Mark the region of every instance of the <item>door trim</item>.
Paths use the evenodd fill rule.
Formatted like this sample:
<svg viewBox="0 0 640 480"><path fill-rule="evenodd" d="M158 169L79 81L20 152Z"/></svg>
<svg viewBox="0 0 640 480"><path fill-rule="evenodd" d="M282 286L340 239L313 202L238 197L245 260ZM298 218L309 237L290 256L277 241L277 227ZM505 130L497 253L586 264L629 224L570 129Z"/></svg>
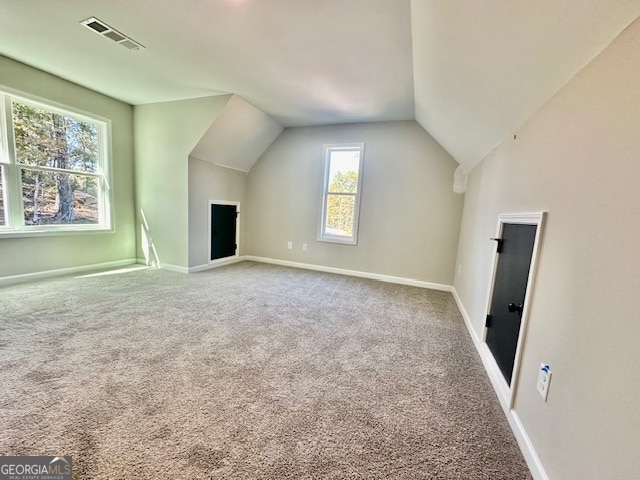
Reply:
<svg viewBox="0 0 640 480"><path fill-rule="evenodd" d="M490 374L496 378L499 393L503 398L505 404L511 409L514 404L520 373L522 347L525 343L529 313L533 295L542 235L547 212L513 213L499 214L496 232L496 238L501 238L504 224L518 224L537 225L523 308L514 364L510 387L505 379L486 342L487 332L487 326L484 327L482 337L482 348L488 356L489 366L491 370ZM486 315L490 313L498 261L497 247L494 252L493 267L491 273L486 304Z"/></svg>
<svg viewBox="0 0 640 480"><path fill-rule="evenodd" d="M208 244L207 251L209 251L208 257L208 265L214 265L224 263L228 263L232 260L238 258L240 255L240 223L241 217L240 202L233 201L209 200L208 203ZM236 238L235 242L237 246L235 255L213 260L210 259L211 255L210 253L212 238L212 205L232 205L236 206L237 217L236 218Z"/></svg>

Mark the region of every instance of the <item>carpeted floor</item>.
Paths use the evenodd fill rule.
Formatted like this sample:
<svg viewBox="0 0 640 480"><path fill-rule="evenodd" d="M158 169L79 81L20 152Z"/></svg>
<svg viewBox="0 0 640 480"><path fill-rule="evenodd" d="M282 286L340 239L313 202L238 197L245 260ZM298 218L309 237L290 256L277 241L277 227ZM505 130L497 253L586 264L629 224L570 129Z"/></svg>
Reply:
<svg viewBox="0 0 640 480"><path fill-rule="evenodd" d="M151 269L108 275L58 278L0 289L0 455L73 455L74 479L527 479L531 478L450 293L354 278L247 262L191 275Z"/></svg>

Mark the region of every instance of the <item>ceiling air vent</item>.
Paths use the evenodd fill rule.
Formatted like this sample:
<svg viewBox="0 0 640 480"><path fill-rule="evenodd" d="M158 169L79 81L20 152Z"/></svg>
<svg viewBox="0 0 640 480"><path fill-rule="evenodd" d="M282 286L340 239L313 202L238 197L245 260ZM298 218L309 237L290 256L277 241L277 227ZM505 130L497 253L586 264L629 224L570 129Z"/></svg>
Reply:
<svg viewBox="0 0 640 480"><path fill-rule="evenodd" d="M95 17L91 17L79 23L98 34L111 40L131 50L137 50L145 48L144 46L136 42L132 39L121 33Z"/></svg>

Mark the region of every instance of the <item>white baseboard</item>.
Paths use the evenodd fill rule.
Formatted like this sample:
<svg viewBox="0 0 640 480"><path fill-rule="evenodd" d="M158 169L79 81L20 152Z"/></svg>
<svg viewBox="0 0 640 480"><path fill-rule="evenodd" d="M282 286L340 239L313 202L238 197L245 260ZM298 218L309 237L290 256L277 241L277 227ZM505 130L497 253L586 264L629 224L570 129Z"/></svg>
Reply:
<svg viewBox="0 0 640 480"><path fill-rule="evenodd" d="M523 425L520 420L516 411L512 409L510 417L507 417L512 430L517 440L526 462L529 467L533 477L536 480L550 480L539 458Z"/></svg>
<svg viewBox="0 0 640 480"><path fill-rule="evenodd" d="M207 264L200 265L188 268L188 273L195 273L215 268L240 262L245 260L245 256L234 256L213 261Z"/></svg>
<svg viewBox="0 0 640 480"><path fill-rule="evenodd" d="M473 341L475 346L479 350L481 343L480 339L477 334L473 327L469 316L454 286L451 290L457 305L463 317L466 326Z"/></svg>
<svg viewBox="0 0 640 480"><path fill-rule="evenodd" d="M511 409L509 403L509 392L504 389L504 382L501 373L497 367L493 358L486 344L482 341L473 327L471 320L454 286L451 291L457 304L476 349L480 357L507 419L509 424L532 475L535 480L549 480L549 479L530 439L515 409Z"/></svg>
<svg viewBox="0 0 640 480"><path fill-rule="evenodd" d="M215 268L222 266L240 262L246 259L242 256L237 256L218 260L217 260L207 264L198 265L193 267L184 267L165 263L161 263L159 268L161 268L179 273L195 273ZM145 258L139 258L136 260L138 264L147 265Z"/></svg>
<svg viewBox="0 0 640 480"><path fill-rule="evenodd" d="M0 287L10 285L38 280L58 276L84 272L92 270L96 270L113 268L117 268L137 263L137 259L131 257L130 259L87 265L50 270L9 276L0 277Z"/></svg>
<svg viewBox="0 0 640 480"><path fill-rule="evenodd" d="M160 265L155 265L156 262L151 262L151 264L147 263L147 260L143 258L137 258L136 263L153 267L167 269L165 270L173 271L179 273L189 273L189 269L186 267L165 263L160 263Z"/></svg>
<svg viewBox="0 0 640 480"><path fill-rule="evenodd" d="M309 264L257 256L245 255L216 261L210 263L187 268L169 264L161 264L159 267L180 273L195 273L211 269L244 261L252 261L296 268L311 270L357 277L373 279L385 282L451 292L453 286L428 282L407 278L367 272L358 271L313 264ZM138 263L145 263L144 259L138 259Z"/></svg>
<svg viewBox="0 0 640 480"><path fill-rule="evenodd" d="M264 257L260 257L248 255L243 257L244 260L254 261L259 262L304 269L351 276L377 280L385 282L438 290L452 292L452 285L447 285L427 282L408 278L358 271L319 265L302 263Z"/></svg>
<svg viewBox="0 0 640 480"><path fill-rule="evenodd" d="M171 271L179 273L183 273L185 274L189 273L189 269L186 267L171 264L165 263L160 263L159 269L160 268L165 269Z"/></svg>

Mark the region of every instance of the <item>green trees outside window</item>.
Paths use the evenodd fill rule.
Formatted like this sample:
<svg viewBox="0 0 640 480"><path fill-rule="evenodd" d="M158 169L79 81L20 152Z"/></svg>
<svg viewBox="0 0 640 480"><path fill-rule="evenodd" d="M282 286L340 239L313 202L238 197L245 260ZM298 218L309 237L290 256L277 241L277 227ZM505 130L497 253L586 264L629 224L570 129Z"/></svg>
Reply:
<svg viewBox="0 0 640 480"><path fill-rule="evenodd" d="M361 183L361 174L364 150L364 144L324 145L325 163L325 176L323 194L322 214L318 240L356 245L357 241L357 233Z"/></svg>
<svg viewBox="0 0 640 480"><path fill-rule="evenodd" d="M95 177L79 174L83 172L97 173L98 169L98 134L96 125L79 121L71 117L62 115L24 104L12 102L12 115L15 145L16 162L24 166L21 170L22 188L25 224L34 225L42 224L99 223L99 214L97 206L98 186ZM41 170L28 167L46 167L57 170Z"/></svg>
<svg viewBox="0 0 640 480"><path fill-rule="evenodd" d="M0 93L6 121L2 126L7 131L0 138L7 138L0 160L0 227L8 227L4 231L34 231L65 226L81 228L105 228L109 226L108 210L106 154L105 141L107 123L53 108Z"/></svg>

